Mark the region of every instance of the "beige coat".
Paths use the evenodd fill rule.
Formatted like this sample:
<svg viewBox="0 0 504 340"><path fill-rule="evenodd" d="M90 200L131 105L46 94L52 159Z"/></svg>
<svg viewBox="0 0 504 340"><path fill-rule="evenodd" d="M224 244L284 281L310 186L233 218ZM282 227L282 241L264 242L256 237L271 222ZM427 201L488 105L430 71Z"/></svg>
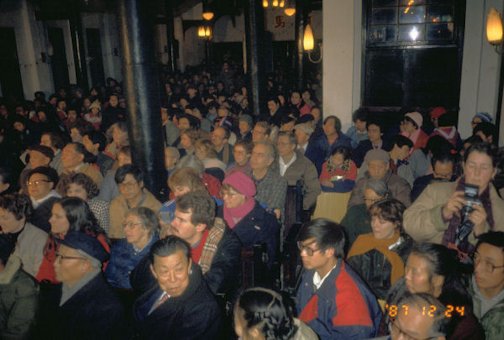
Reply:
<svg viewBox="0 0 504 340"><path fill-rule="evenodd" d="M316 168L310 160L297 151L296 159L287 169L283 177L287 180L289 186L295 186L298 179L299 180L303 180L303 209L308 210L315 205L318 196L321 192L321 188Z"/></svg>
<svg viewBox="0 0 504 340"><path fill-rule="evenodd" d="M443 220L441 211L443 206L448 200L456 189L458 181L457 182L439 183L433 183L428 186L411 206L404 212L404 227L407 233L417 242L431 242L441 244L444 233L448 228L449 222ZM499 197L495 188L491 184L490 191L490 196L492 207L493 218L495 222L495 231L504 231L504 201ZM472 233L469 237L469 242L473 243L477 242ZM485 232L490 229L488 224L485 225Z"/></svg>
<svg viewBox="0 0 504 340"><path fill-rule="evenodd" d="M129 210L128 205L125 198L121 194L111 201L110 206L110 227L108 235L111 238L116 239L125 237L123 230L122 225L124 218ZM154 196L154 195L144 188L145 198L140 206L148 208L152 210L157 214L160 209L162 205Z"/></svg>
<svg viewBox="0 0 504 340"><path fill-rule="evenodd" d="M27 222L18 237L14 255L21 259L23 270L34 277L36 276L42 262L44 250L47 240L48 234L30 223Z"/></svg>
<svg viewBox="0 0 504 340"><path fill-rule="evenodd" d="M99 189L101 186L101 184L103 180L103 177L98 166L96 164L84 163L82 163L84 164L77 169L72 172L82 173L86 175L92 179L98 187ZM71 173L71 171L66 171L66 170L62 173L67 174Z"/></svg>

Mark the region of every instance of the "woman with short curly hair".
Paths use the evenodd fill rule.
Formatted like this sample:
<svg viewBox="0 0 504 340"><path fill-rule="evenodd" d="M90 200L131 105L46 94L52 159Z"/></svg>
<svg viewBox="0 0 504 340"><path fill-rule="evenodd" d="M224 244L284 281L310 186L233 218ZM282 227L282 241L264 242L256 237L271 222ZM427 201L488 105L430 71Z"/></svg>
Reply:
<svg viewBox="0 0 504 340"><path fill-rule="evenodd" d="M88 176L82 173L73 173L62 177L57 187L57 191L63 196L72 197L78 197L87 202L91 211L93 212L101 228L108 232L110 223L109 219L109 202L98 199L97 197L100 192L95 182Z"/></svg>

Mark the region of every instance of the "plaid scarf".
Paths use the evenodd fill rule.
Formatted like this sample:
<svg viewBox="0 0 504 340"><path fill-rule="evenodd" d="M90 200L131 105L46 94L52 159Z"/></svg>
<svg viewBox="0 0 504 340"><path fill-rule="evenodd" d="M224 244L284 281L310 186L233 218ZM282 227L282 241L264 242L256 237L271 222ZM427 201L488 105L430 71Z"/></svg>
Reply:
<svg viewBox="0 0 504 340"><path fill-rule="evenodd" d="M456 243L460 225L462 221L460 214L454 214L451 220L449 221L449 225L443 236L443 245L456 250L459 254L459 258L463 260L474 250L474 246L468 242L468 235L461 241L458 244ZM487 222L492 230L495 224L493 217L492 206L490 198L490 185L480 194L479 199L487 215ZM463 176L458 183L455 191L464 191L465 179Z"/></svg>
<svg viewBox="0 0 504 340"><path fill-rule="evenodd" d="M209 229L208 237L203 247L203 250L198 264L200 265L203 274L209 271L212 264L213 259L217 251L220 242L223 237L226 227L225 223L222 219L217 217L214 221L214 225Z"/></svg>

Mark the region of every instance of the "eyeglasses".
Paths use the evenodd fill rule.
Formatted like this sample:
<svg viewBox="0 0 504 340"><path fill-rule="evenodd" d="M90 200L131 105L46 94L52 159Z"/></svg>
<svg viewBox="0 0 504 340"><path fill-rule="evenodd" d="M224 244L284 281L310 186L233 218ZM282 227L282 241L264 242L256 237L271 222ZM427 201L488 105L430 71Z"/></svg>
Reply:
<svg viewBox="0 0 504 340"><path fill-rule="evenodd" d="M122 227L125 228L133 228L140 225L141 226L143 226L143 224L139 222L133 223L135 222L124 222L126 223L122 223Z"/></svg>
<svg viewBox="0 0 504 340"><path fill-rule="evenodd" d="M297 246L301 254L304 250L307 256L313 256L315 252L322 250L320 248L314 249L304 245L303 244L301 241L298 241L297 244Z"/></svg>
<svg viewBox="0 0 504 340"><path fill-rule="evenodd" d="M220 193L222 198L224 198L224 196L230 197L231 198L236 196L240 194L232 192L229 191L226 191L222 190Z"/></svg>
<svg viewBox="0 0 504 340"><path fill-rule="evenodd" d="M44 183L48 183L51 181L45 180L37 180L33 181L28 181L27 184L29 186L36 186L41 185L39 184L46 182Z"/></svg>
<svg viewBox="0 0 504 340"><path fill-rule="evenodd" d="M59 253L56 253L56 261L61 260L59 261L68 260L86 260L86 259L82 257L66 256Z"/></svg>
<svg viewBox="0 0 504 340"><path fill-rule="evenodd" d="M399 338L407 340L430 340L438 338L440 336L444 336L441 334L437 335L428 337L426 338L416 338L411 336L404 331L398 326L396 322L389 322L389 324L388 324L391 335L392 335L393 333L395 338Z"/></svg>
<svg viewBox="0 0 504 340"><path fill-rule="evenodd" d="M495 265L491 263L486 260L482 260L480 256L476 251L474 254L473 252L472 258L474 263L474 267L475 267L481 263L483 267L484 270L489 273L492 273L496 270L494 269L504 268L504 265L498 266Z"/></svg>
<svg viewBox="0 0 504 340"><path fill-rule="evenodd" d="M119 183L120 188L121 187L128 188L133 188L138 185L138 182L121 182L123 183Z"/></svg>

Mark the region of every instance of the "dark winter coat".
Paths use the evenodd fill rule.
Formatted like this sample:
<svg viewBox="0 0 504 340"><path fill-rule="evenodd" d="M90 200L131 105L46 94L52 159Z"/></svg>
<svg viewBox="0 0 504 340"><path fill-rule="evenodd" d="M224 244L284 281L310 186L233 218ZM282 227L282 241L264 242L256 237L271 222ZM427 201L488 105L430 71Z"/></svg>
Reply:
<svg viewBox="0 0 504 340"><path fill-rule="evenodd" d="M359 255L353 256L347 259L348 264L364 279L378 299L382 299L385 300L388 292L391 287L391 274L392 268L391 264L383 254L374 248L366 253ZM398 254L405 264L408 255L414 241L408 235L402 235L400 243L394 243L392 250Z"/></svg>
<svg viewBox="0 0 504 340"><path fill-rule="evenodd" d="M39 329L36 333L36 339L83 339L96 340L123 339L122 332L126 324L123 306L100 272L90 281L61 306L59 306L62 293L62 286L58 285L56 289L46 292L40 301L41 309L38 325Z"/></svg>
<svg viewBox="0 0 504 340"><path fill-rule="evenodd" d="M134 311L135 329L133 338L142 339L168 339L172 340L207 339L216 339L220 330L221 316L220 310L216 299L208 288L203 279L199 266L193 264L188 286L182 295L177 297L171 297L157 308L150 314L148 314L157 299L161 296L162 292L157 285L139 298L134 305Z"/></svg>
<svg viewBox="0 0 504 340"><path fill-rule="evenodd" d="M261 244L266 244L268 256L268 264L270 268L277 257L279 242L279 238L280 226L275 216L268 212L256 201L253 210L239 221L232 230L237 235L244 247L250 247ZM221 206L218 211L218 216L223 217L223 207Z"/></svg>

